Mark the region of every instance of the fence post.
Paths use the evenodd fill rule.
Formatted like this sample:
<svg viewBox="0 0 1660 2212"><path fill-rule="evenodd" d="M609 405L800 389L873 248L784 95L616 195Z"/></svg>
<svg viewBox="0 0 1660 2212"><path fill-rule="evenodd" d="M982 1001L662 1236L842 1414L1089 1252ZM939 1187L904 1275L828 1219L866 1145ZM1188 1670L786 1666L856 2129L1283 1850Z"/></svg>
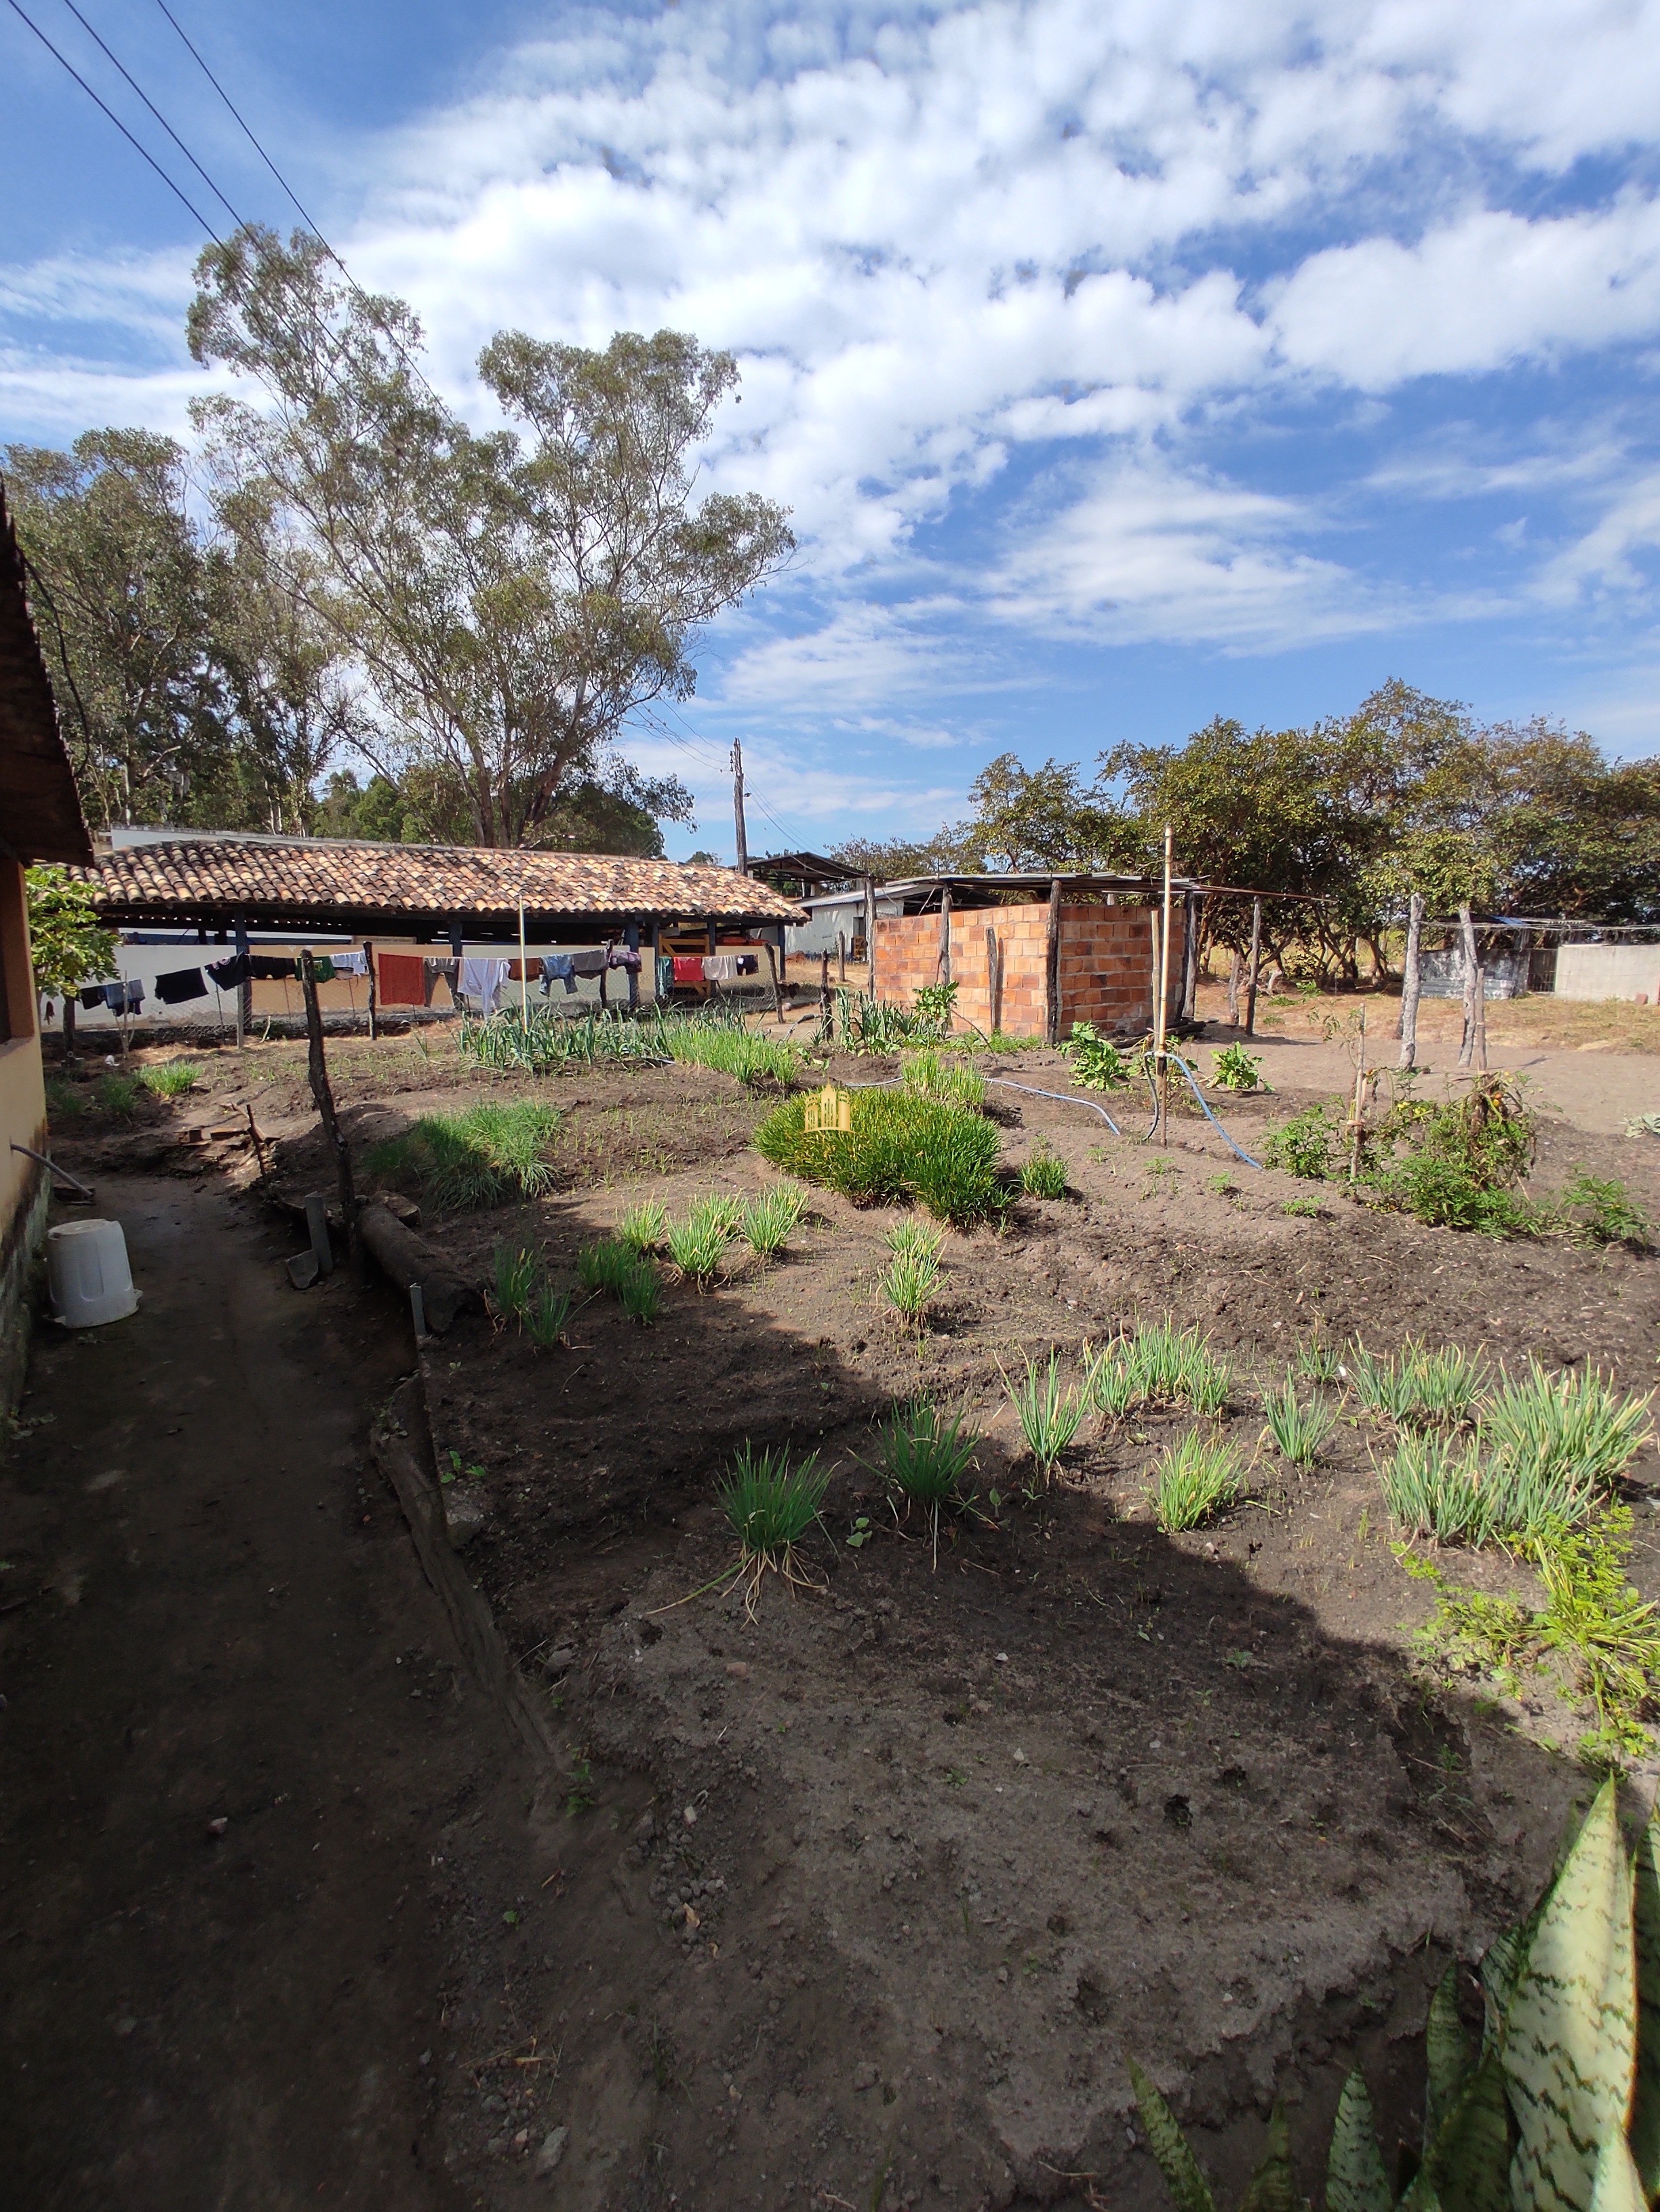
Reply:
<svg viewBox="0 0 1660 2212"><path fill-rule="evenodd" d="M1251 933L1247 980L1246 1010L1244 1029L1247 1036L1254 1036L1259 971L1262 920L1262 899L1253 897Z"/></svg>
<svg viewBox="0 0 1660 2212"><path fill-rule="evenodd" d="M937 980L943 985L949 985L952 979L951 957L950 927L952 908L952 897L951 889L947 884L941 890L939 940L937 966Z"/></svg>
<svg viewBox="0 0 1660 2212"><path fill-rule="evenodd" d="M300 952L301 974L308 1036L308 1073L310 1086L322 1121L325 1142L335 1161L337 1189L354 1281L362 1284L367 1275L359 1227L350 1149L339 1126L327 1069L313 955L308 945Z"/></svg>
<svg viewBox="0 0 1660 2212"><path fill-rule="evenodd" d="M1415 1063L1416 1027L1421 985L1421 928L1425 901L1416 890L1411 894L1406 944L1400 1024L1401 1050L1399 1064L1402 1070L1411 1070Z"/></svg>
<svg viewBox="0 0 1660 2212"><path fill-rule="evenodd" d="M988 927L985 933L987 953L987 979L988 1027L993 1036L998 1035L1001 1029L1001 980L999 947L994 928Z"/></svg>
<svg viewBox="0 0 1660 2212"><path fill-rule="evenodd" d="M1051 1048L1059 1044L1061 1018L1060 955L1061 882L1059 877L1051 878L1046 932L1045 996L1045 1041Z"/></svg>

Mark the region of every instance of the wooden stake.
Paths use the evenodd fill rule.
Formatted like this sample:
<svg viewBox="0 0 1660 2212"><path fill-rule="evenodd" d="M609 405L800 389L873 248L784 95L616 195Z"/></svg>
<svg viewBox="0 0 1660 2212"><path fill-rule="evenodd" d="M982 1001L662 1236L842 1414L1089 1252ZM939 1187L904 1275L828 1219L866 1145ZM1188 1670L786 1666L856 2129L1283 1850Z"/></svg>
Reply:
<svg viewBox="0 0 1660 2212"><path fill-rule="evenodd" d="M874 877L866 877L864 881L865 914L868 995L873 1000L876 994L875 956L876 927L876 887Z"/></svg>
<svg viewBox="0 0 1660 2212"><path fill-rule="evenodd" d="M518 925L521 991L521 1025L528 1035L528 978L524 902L521 899L518 903Z"/></svg>
<svg viewBox="0 0 1660 2212"><path fill-rule="evenodd" d="M827 1024L831 1021L832 1006L829 975L830 957L827 950L821 953L821 966L819 995L821 1018Z"/></svg>
<svg viewBox="0 0 1660 2212"><path fill-rule="evenodd" d="M364 947L368 976L368 1013L369 1038L372 1042L378 1041L378 980L374 949L373 942L366 942Z"/></svg>
<svg viewBox="0 0 1660 2212"><path fill-rule="evenodd" d="M263 1184L268 1180L268 1170L260 1135L256 1126L252 1103L245 1101L244 1103L249 1133L258 1166L259 1182Z"/></svg>
<svg viewBox="0 0 1660 2212"><path fill-rule="evenodd" d="M952 980L950 929L952 905L952 891L948 884L941 889L939 939L937 964L937 977L939 983L948 986Z"/></svg>
<svg viewBox="0 0 1660 2212"><path fill-rule="evenodd" d="M1163 896L1158 969L1158 985L1155 1043L1155 1063L1160 1080L1158 1127L1162 1130L1166 1124L1168 1110L1169 1076L1166 1038L1172 902L1173 830L1167 823L1164 834Z"/></svg>
<svg viewBox="0 0 1660 2212"><path fill-rule="evenodd" d="M314 958L311 948L303 948L299 957L308 1036L308 1073L311 1089L322 1121L325 1142L335 1161L337 1189L347 1237L353 1279L360 1284L366 1279L365 1261L359 1227L350 1151L338 1122L326 1065Z"/></svg>
<svg viewBox="0 0 1660 2212"><path fill-rule="evenodd" d="M837 938L838 981L841 988L845 989L847 983L847 966L848 951L845 933L838 928Z"/></svg>
<svg viewBox="0 0 1660 2212"><path fill-rule="evenodd" d="M1060 945L1061 915L1061 884L1059 877L1051 878L1046 926L1044 1003L1044 1041L1051 1046L1058 1046L1061 1018L1060 980Z"/></svg>
<svg viewBox="0 0 1660 2212"><path fill-rule="evenodd" d="M1479 963L1470 907L1467 902L1457 908L1460 926L1462 963L1463 975L1463 1024L1458 1062L1459 1068L1469 1066L1475 1048L1476 1024L1476 1000L1479 980Z"/></svg>
<svg viewBox="0 0 1660 2212"><path fill-rule="evenodd" d="M1235 949L1231 954L1227 986L1227 1012L1229 1027L1237 1030L1239 1022L1239 1003L1240 984L1243 964L1240 953Z"/></svg>
<svg viewBox="0 0 1660 2212"><path fill-rule="evenodd" d="M1247 988L1244 1030L1247 1036L1254 1036L1260 960L1262 919L1262 899L1255 896L1252 905L1252 925L1247 975Z"/></svg>
<svg viewBox="0 0 1660 2212"><path fill-rule="evenodd" d="M779 958L777 951L771 940L763 941L768 959L774 1011L776 1019L781 1024L783 1018Z"/></svg>
<svg viewBox="0 0 1660 2212"><path fill-rule="evenodd" d="M1359 1167L1365 1066L1365 1008L1363 1002L1359 1009L1359 1027L1356 1048L1357 1073L1352 1114L1349 1179L1352 1182L1358 1179Z"/></svg>
<svg viewBox="0 0 1660 2212"><path fill-rule="evenodd" d="M1001 983L1000 951L994 929L988 927L986 931L988 1027L993 1036L1000 1034L1001 1027Z"/></svg>
<svg viewBox="0 0 1660 2212"><path fill-rule="evenodd" d="M1400 1068L1410 1071L1415 1065L1416 1028L1421 986L1421 929L1425 902L1421 894L1414 890L1410 896L1402 988L1400 1030L1401 1042Z"/></svg>

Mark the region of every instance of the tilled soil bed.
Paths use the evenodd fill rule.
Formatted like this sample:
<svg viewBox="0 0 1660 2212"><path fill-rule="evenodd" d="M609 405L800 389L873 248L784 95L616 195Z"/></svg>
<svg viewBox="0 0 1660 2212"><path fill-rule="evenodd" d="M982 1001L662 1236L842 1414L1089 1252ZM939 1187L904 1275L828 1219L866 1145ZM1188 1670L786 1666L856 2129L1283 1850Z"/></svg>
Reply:
<svg viewBox="0 0 1660 2212"><path fill-rule="evenodd" d="M467 1317L423 1355L437 1462L478 1529L462 1556L547 1710L561 1751L537 1828L544 1849L499 1929L458 1938L451 2156L486 2201L582 2206L1148 2204L1164 2201L1131 2112L1125 2058L1146 2064L1190 2127L1224 2197L1237 2197L1278 2094L1311 2192L1345 2069L1363 2063L1389 2135L1416 2133L1426 1996L1453 1954L1469 1959L1537 1893L1585 1774L1558 1749L1584 1724L1541 1690L1519 1701L1430 1672L1409 1641L1429 1607L1395 1560L1373 1464L1383 1434L1350 1400L1315 1473L1296 1477L1262 1443L1261 1389L1312 1336L1393 1352L1410 1336L1612 1370L1627 1389L1651 1382L1660 1277L1651 1256L1438 1231L1241 1164L1196 1116L1152 1152L1076 1106L994 1089L1010 1164L1046 1140L1068 1164L1067 1199L1020 1202L1007 1229L946 1237L943 1291L920 1339L885 1315L875 1287L893 1214L825 1194L781 1261L739 1261L707 1293L672 1285L655 1329L633 1328L609 1298L581 1305L557 1349ZM540 1251L554 1280L639 1200L758 1191L774 1179L746 1140L767 1104L720 1075L678 1069L594 1072L534 1087L565 1109L548 1198L422 1224L477 1280L502 1243ZM1164 1315L1202 1328L1234 1372L1223 1429L1251 1460L1250 1500L1209 1528L1161 1535L1145 1492L1159 1448L1196 1424L1175 1412L1088 1422L1051 1488L1033 1493L1003 1379L1058 1347L1072 1381L1081 1345ZM818 1452L831 1485L797 1586L770 1576L748 1610L714 1486L743 1440ZM893 1515L874 1472L877 1422L923 1388L980 1431L976 1509L929 1532ZM1536 1188L1583 1164L1655 1207L1660 1182L1639 1145L1544 1125ZM342 1083L354 1140L386 1137L434 1101L479 1095L450 1060L425 1090ZM295 1101L279 1170L297 1188L321 1179L315 1137ZM1294 1097L1237 1102L1225 1118L1247 1152ZM1064 1091L1065 1062L1037 1051L987 1072ZM1457 1555L1465 1580L1508 1587L1513 1569ZM1647 1507L1638 1512L1639 1580L1652 1579ZM891 1072L863 1060L830 1070L856 1083Z"/></svg>

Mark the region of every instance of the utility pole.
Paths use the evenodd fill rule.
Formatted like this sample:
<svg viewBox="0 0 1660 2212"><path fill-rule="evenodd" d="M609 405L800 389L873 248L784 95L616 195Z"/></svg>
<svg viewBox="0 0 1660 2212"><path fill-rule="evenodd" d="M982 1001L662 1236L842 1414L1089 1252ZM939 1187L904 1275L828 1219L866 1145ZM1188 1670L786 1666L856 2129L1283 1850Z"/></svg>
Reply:
<svg viewBox="0 0 1660 2212"><path fill-rule="evenodd" d="M737 870L741 874L748 874L748 861L741 743L734 739L732 748L732 762L733 778L733 799L736 838Z"/></svg>

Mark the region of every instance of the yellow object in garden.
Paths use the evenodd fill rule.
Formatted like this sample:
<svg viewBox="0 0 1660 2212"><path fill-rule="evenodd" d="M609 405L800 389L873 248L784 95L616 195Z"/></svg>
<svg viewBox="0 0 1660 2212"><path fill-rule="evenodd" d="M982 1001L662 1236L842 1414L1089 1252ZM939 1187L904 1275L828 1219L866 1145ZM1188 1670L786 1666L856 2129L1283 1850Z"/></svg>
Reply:
<svg viewBox="0 0 1660 2212"><path fill-rule="evenodd" d="M849 1133L851 1129L851 1096L831 1084L808 1097L805 1104L803 1127L806 1133Z"/></svg>

